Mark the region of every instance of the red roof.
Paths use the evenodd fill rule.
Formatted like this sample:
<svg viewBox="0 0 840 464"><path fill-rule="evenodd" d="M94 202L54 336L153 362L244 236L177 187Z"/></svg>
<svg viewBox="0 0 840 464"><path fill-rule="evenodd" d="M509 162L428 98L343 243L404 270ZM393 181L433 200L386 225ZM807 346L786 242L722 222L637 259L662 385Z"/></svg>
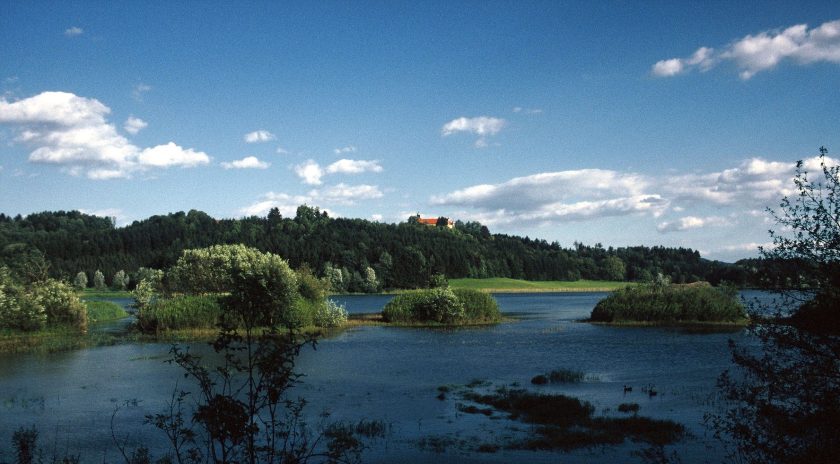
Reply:
<svg viewBox="0 0 840 464"><path fill-rule="evenodd" d="M437 218L420 218L419 221L419 223L423 224L432 225L436 225L437 223Z"/></svg>

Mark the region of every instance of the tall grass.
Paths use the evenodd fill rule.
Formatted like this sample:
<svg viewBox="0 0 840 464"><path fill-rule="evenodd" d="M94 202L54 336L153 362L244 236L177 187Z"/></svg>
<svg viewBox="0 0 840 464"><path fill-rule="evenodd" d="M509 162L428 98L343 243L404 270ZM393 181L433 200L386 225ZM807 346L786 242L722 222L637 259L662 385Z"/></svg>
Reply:
<svg viewBox="0 0 840 464"><path fill-rule="evenodd" d="M142 332L151 333L169 330L174 330L192 328L214 328L218 322L222 312L217 295L203 295L201 296L180 296L167 299L158 299L138 312L138 325Z"/></svg>
<svg viewBox="0 0 840 464"><path fill-rule="evenodd" d="M668 286L644 285L623 288L615 292L597 304L591 314L591 321L608 322L634 321L643 322L680 322L684 321L709 322L737 322L745 320L747 316L734 289L716 288L707 284L703 285L672 285Z"/></svg>

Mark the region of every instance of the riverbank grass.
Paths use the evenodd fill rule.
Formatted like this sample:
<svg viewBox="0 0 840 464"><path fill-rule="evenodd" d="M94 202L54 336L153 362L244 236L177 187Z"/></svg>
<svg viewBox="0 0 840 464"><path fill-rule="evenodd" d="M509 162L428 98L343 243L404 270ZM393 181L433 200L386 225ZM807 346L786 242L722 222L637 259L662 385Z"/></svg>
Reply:
<svg viewBox="0 0 840 464"><path fill-rule="evenodd" d="M449 280L449 286L454 289L468 289L491 293L519 293L542 292L597 292L614 291L634 284L630 282L582 280L574 281L530 281L506 278L488 278L482 279L464 278Z"/></svg>
<svg viewBox="0 0 840 464"><path fill-rule="evenodd" d="M86 307L88 319L89 323L94 323L117 320L127 317L129 314L119 305L111 301L89 300L83 300Z"/></svg>

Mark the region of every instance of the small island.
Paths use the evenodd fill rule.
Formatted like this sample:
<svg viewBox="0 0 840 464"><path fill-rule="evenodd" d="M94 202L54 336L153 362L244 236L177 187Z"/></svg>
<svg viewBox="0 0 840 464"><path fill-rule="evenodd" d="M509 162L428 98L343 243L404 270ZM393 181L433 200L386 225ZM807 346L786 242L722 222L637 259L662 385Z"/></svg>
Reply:
<svg viewBox="0 0 840 464"><path fill-rule="evenodd" d="M386 304L382 313L383 320L392 323L411 325L475 325L496 323L501 321L501 314L497 302L491 295L476 290L466 289L451 289L447 287L443 287L400 294Z"/></svg>
<svg viewBox="0 0 840 464"><path fill-rule="evenodd" d="M748 317L743 306L738 298L736 289L731 287L714 287L705 282L682 285L672 284L665 279L659 279L654 282L620 289L599 302L592 311L589 322L623 325L681 325L685 324L714 325L745 325L748 321Z"/></svg>

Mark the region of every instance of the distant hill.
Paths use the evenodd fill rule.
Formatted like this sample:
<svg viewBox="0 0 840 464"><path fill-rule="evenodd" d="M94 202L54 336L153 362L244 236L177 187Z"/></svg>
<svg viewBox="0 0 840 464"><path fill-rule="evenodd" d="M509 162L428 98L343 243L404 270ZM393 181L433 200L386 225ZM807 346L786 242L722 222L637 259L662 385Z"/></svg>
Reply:
<svg viewBox="0 0 840 464"><path fill-rule="evenodd" d="M0 213L0 260L10 261L37 250L43 253L50 266L49 273L55 277L70 278L80 271L87 272L90 281L97 268L109 279L120 269L131 272L142 266L163 269L173 264L184 249L220 244L240 243L284 256L294 268L307 265L319 276L329 273L341 280L348 290L358 290L372 270L384 288L415 288L427 286L433 275L441 274L449 278L475 278L500 277L538 281L579 280L644 281L662 273L678 283L706 280L715 284L723 280L740 285L750 284L758 271L753 265L729 264L703 259L697 251L689 249L639 246L618 248L577 244L565 249L556 242L492 233L481 223L456 221L451 229L444 220L435 226L419 223L417 216L399 224L386 224L359 219L332 218L317 208L300 205L294 218L283 218L275 208L267 216L236 219L215 219L203 212L194 210L150 217L123 227L116 227L111 220L74 211L45 212L12 218Z"/></svg>

